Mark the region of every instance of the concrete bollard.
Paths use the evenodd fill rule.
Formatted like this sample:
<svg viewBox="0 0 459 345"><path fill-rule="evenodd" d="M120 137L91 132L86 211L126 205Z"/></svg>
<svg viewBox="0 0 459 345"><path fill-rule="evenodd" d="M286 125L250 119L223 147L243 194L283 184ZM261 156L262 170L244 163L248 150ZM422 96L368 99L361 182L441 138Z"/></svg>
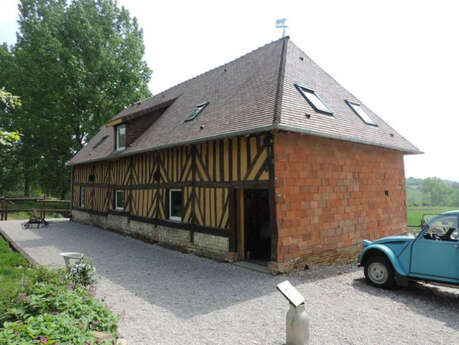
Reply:
<svg viewBox="0 0 459 345"><path fill-rule="evenodd" d="M290 303L290 307L286 317L286 345L304 345L309 343L309 320L306 313L304 303L296 307Z"/></svg>
<svg viewBox="0 0 459 345"><path fill-rule="evenodd" d="M305 309L305 300L304 298L295 287L293 287L289 281L285 281L277 285L277 288L288 301L290 307L286 317L286 345L304 345L309 343L309 321Z"/></svg>
<svg viewBox="0 0 459 345"><path fill-rule="evenodd" d="M65 252L60 254L64 259L64 261L67 268L71 263L71 261L75 261L80 259L84 256L82 253L76 252Z"/></svg>

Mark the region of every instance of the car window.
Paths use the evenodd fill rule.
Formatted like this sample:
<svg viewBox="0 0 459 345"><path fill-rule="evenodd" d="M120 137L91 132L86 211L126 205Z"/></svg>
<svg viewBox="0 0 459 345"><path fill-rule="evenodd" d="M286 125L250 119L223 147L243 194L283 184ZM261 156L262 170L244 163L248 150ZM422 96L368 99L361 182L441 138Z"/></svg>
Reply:
<svg viewBox="0 0 459 345"><path fill-rule="evenodd" d="M428 222L429 227L424 237L429 239L446 240L459 240L458 227L458 220L457 215L445 215L443 216L439 216L432 219Z"/></svg>

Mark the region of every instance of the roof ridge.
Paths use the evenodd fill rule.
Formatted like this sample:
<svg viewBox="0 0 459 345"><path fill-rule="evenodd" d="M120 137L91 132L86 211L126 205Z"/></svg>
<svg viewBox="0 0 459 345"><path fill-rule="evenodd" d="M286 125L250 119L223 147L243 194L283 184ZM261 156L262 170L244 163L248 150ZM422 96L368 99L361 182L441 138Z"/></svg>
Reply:
<svg viewBox="0 0 459 345"><path fill-rule="evenodd" d="M279 125L280 121L281 111L282 107L283 89L285 70L286 62L286 55L288 42L291 37L287 36L283 39L281 50L281 56L279 65L278 76L275 99L274 108L273 126Z"/></svg>

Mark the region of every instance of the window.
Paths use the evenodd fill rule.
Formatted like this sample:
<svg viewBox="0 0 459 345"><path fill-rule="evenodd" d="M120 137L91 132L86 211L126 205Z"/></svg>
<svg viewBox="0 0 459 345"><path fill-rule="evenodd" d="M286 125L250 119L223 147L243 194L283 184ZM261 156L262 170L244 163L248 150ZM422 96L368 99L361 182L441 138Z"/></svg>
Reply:
<svg viewBox="0 0 459 345"><path fill-rule="evenodd" d="M126 141L126 129L125 125L121 125L116 127L116 150L123 150L125 149Z"/></svg>
<svg viewBox="0 0 459 345"><path fill-rule="evenodd" d="M178 189L170 189L169 192L169 219L177 221L181 221L182 213L182 190Z"/></svg>
<svg viewBox="0 0 459 345"><path fill-rule="evenodd" d="M85 206L85 187L81 187L80 190L80 199L79 206L82 208L86 207Z"/></svg>
<svg viewBox="0 0 459 345"><path fill-rule="evenodd" d="M317 112L329 115L332 115L332 111L328 108L315 91L296 84L295 85L295 86L298 90L308 102Z"/></svg>
<svg viewBox="0 0 459 345"><path fill-rule="evenodd" d="M196 106L192 112L188 115L184 121L184 122L188 122L194 120L206 107L209 103L210 102L206 102Z"/></svg>
<svg viewBox="0 0 459 345"><path fill-rule="evenodd" d="M108 137L108 135L104 136L93 146L93 149L95 149L101 145Z"/></svg>
<svg viewBox="0 0 459 345"><path fill-rule="evenodd" d="M458 220L457 215L441 215L436 217L429 221L428 226L428 230L424 233L424 238L429 239L435 240L454 241L459 241Z"/></svg>
<svg viewBox="0 0 459 345"><path fill-rule="evenodd" d="M124 190L116 190L115 195L115 210L124 210L124 204L125 200L124 195Z"/></svg>
<svg viewBox="0 0 459 345"><path fill-rule="evenodd" d="M346 100L346 102L356 114L360 117L363 122L369 125L375 126L379 126L377 124L370 115L365 112L362 107L359 103L351 102L353 101Z"/></svg>

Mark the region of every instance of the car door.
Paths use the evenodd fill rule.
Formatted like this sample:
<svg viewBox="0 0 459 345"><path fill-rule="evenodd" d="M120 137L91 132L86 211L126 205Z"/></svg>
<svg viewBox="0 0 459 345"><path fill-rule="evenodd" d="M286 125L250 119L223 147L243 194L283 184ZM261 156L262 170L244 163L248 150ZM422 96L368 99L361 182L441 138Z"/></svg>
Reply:
<svg viewBox="0 0 459 345"><path fill-rule="evenodd" d="M441 280L443 278L459 280L459 257L458 224L458 217L456 214L452 215L445 214L434 218L429 223L429 228L414 241L411 253L411 259L410 272L414 275L428 276L433 279ZM448 240L443 236L453 228L456 228Z"/></svg>

